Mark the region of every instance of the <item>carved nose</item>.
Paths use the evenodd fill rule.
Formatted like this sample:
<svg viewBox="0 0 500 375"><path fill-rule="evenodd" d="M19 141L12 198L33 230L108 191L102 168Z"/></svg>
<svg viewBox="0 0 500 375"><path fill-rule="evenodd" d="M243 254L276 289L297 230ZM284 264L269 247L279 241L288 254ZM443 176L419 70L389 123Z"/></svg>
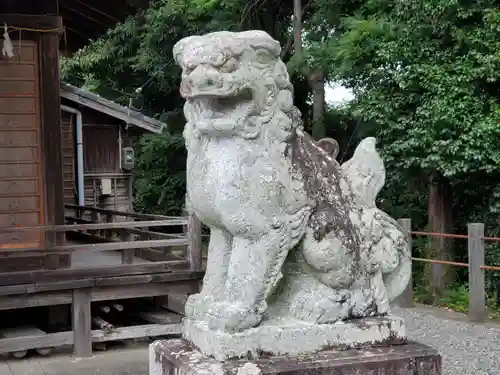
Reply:
<svg viewBox="0 0 500 375"><path fill-rule="evenodd" d="M205 87L210 87L215 85L215 80L207 74L206 73L203 77L199 77L202 79L199 79L200 86Z"/></svg>
<svg viewBox="0 0 500 375"><path fill-rule="evenodd" d="M191 74L189 80L189 85L193 87L197 87L201 89L206 88L210 88L218 85L218 82L220 78L218 72L206 67L200 66L195 69Z"/></svg>
<svg viewBox="0 0 500 375"><path fill-rule="evenodd" d="M215 82L212 78L206 77L203 79L199 79L198 81L200 84L200 86L212 86L216 83ZM190 78L188 81L189 85L191 86L195 86L197 80Z"/></svg>

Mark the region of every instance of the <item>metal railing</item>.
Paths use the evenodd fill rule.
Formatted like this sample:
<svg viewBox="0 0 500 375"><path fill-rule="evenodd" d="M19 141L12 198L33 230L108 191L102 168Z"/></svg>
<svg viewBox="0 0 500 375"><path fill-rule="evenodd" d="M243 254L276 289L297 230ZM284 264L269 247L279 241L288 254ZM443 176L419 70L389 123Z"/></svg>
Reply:
<svg viewBox="0 0 500 375"><path fill-rule="evenodd" d="M468 282L469 298L468 315L470 321L480 322L484 322L487 317L485 282L485 271L500 271L500 266L490 265L485 265L485 242L500 242L500 238L485 236L485 227L483 223L472 223L468 224L468 234L454 234L414 231L411 230L411 219L400 219L398 221L403 228L407 236L409 249L412 250L412 241L414 236L421 236L438 238L459 239L466 239L468 242L468 263L437 259L428 259L416 257L412 257L412 261L466 268L468 269ZM412 279L405 291L398 299L398 304L403 307L413 307L413 284Z"/></svg>

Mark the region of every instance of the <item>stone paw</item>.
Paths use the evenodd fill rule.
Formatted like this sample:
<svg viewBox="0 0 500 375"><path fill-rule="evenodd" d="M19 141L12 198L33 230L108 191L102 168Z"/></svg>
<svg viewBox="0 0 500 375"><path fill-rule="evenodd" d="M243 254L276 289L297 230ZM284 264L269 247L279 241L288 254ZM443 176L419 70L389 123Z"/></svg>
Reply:
<svg viewBox="0 0 500 375"><path fill-rule="evenodd" d="M348 303L344 303L327 299L324 299L317 301L314 307L316 319L316 323L321 324L332 324L338 321L346 318L349 314L349 310Z"/></svg>
<svg viewBox="0 0 500 375"><path fill-rule="evenodd" d="M211 330L215 330L229 332L237 332L257 326L262 319L262 315L257 312L255 308L241 304L233 304L225 302L217 302L210 305L203 320L206 321Z"/></svg>
<svg viewBox="0 0 500 375"><path fill-rule="evenodd" d="M292 314L298 319L318 324L332 324L338 321L346 318L349 314L349 307L347 302L341 299L322 297L313 299L311 297L307 300L303 300L298 303L294 304L291 310Z"/></svg>
<svg viewBox="0 0 500 375"><path fill-rule="evenodd" d="M190 295L187 300L185 304L185 317L195 320L203 320L206 314L208 309L212 303L212 300L204 294L199 293L199 294Z"/></svg>

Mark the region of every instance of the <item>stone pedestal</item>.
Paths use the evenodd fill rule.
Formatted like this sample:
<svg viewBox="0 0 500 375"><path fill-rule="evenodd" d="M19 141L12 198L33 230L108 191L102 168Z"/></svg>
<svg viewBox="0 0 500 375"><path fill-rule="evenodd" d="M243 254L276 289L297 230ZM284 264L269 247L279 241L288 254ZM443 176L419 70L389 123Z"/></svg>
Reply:
<svg viewBox="0 0 500 375"><path fill-rule="evenodd" d="M295 355L303 353L313 353L326 348L334 348L349 349L379 346L386 346L406 343L406 332L404 319L390 315L379 317L369 317L337 322L333 324L317 324L289 318L273 318L262 322L259 326L235 333L210 330L204 321L194 321L188 318L183 319L183 336L188 342L193 343L200 352L221 361L236 358L259 358L263 352L269 355Z"/></svg>
<svg viewBox="0 0 500 375"><path fill-rule="evenodd" d="M325 350L315 354L291 356L265 356L252 360L243 359L221 362L202 354L190 346L183 338L163 341L157 341L150 345L150 364L149 375L278 375L282 374L291 375L418 375L441 375L441 358L438 352L432 348L421 344L411 342L401 345L343 350Z"/></svg>

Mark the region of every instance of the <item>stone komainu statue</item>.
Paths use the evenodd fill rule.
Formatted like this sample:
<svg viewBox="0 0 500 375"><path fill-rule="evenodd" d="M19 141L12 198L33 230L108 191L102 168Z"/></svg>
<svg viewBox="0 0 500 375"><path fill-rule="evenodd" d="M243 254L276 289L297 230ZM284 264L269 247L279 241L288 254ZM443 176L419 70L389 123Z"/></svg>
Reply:
<svg viewBox="0 0 500 375"><path fill-rule="evenodd" d="M184 111L187 122L184 133L187 150L187 206L211 231L206 272L201 293L191 296L187 302L183 332L185 337L206 353L221 359L266 351L289 353L317 350L326 346L357 344L361 339L349 338L349 330L356 331L356 318L379 317L387 315L389 305L407 286L411 271L410 253L404 233L395 221L376 207L375 200L386 179L383 163L375 148L375 138L366 138L360 143L351 159L341 165L335 160L338 147L334 141L326 139L317 144L303 130L300 112L293 104L292 88L286 68L280 57L280 44L263 31L250 31L241 33L221 32L185 38L176 44L173 55L182 69L181 95L186 99ZM313 344L295 343L292 349L284 341L288 334L301 341L317 339ZM373 342L388 338L375 329L374 337L361 340ZM390 330L401 321L384 319ZM343 340L339 326L346 331Z"/></svg>

